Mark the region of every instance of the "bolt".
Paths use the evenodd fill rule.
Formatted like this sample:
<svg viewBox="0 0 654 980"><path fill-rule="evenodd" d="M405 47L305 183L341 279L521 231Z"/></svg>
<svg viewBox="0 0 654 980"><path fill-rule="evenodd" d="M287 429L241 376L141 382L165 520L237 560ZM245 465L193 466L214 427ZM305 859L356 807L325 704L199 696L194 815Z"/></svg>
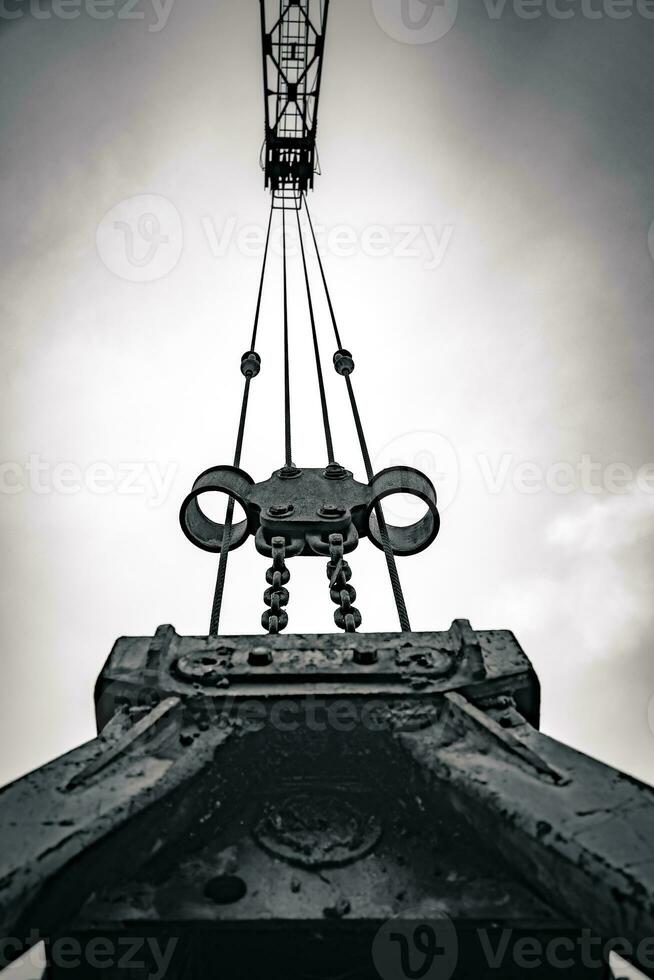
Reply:
<svg viewBox="0 0 654 980"><path fill-rule="evenodd" d="M339 518L345 516L346 510L344 507L337 505L324 504L317 510L318 516L330 519Z"/></svg>
<svg viewBox="0 0 654 980"><path fill-rule="evenodd" d="M265 648L253 648L248 655L248 662L250 666L259 667L268 666L273 660L271 651Z"/></svg>
<svg viewBox="0 0 654 980"><path fill-rule="evenodd" d="M294 510L293 504L287 503L285 504L281 504L271 505L268 510L268 516L276 518L282 518L290 515Z"/></svg>
<svg viewBox="0 0 654 980"><path fill-rule="evenodd" d="M378 656L377 651L373 649L355 649L353 653L353 660L355 664L368 666L377 662Z"/></svg>
<svg viewBox="0 0 654 980"><path fill-rule="evenodd" d="M275 473L280 479L296 479L302 475L302 470L292 464L290 466L286 465Z"/></svg>
<svg viewBox="0 0 654 980"><path fill-rule="evenodd" d="M343 479L348 476L348 471L340 464L335 462L328 465L323 472L323 476L328 479L335 480Z"/></svg>

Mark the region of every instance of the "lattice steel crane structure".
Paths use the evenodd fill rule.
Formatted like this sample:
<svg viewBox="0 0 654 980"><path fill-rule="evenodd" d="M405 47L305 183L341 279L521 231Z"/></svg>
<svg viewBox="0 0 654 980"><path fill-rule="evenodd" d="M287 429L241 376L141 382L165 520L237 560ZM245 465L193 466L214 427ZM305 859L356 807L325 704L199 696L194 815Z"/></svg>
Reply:
<svg viewBox="0 0 654 980"><path fill-rule="evenodd" d="M266 187L271 189L274 201L297 206L303 193L312 188L317 163L316 138L324 43L329 5L329 0L299 0L293 3L278 3L274 0L260 0L265 123L265 138L262 159Z"/></svg>
<svg viewBox="0 0 654 980"><path fill-rule="evenodd" d="M374 473L353 385L354 358L343 344L307 204L316 164L315 136L329 0L280 0L274 11L261 0L265 109L264 171L272 201L250 344L242 359L243 390L233 462L212 466L199 476L181 507L181 527L193 544L220 556L209 634L183 637L164 625L152 636L118 639L95 685L98 737L0 791L0 954L8 962L40 937L47 940L49 978L204 980L215 973L231 980L403 980L608 978L608 952L614 947L654 977L654 790L539 733L539 680L514 635L506 630L473 630L467 620L456 620L448 631L412 632L395 560L430 546L440 529L435 489L424 474L402 466ZM274 211L282 212L283 464L270 476L257 482L240 467L251 386L262 367L256 347ZM286 233L289 214L297 223L325 445L325 464L317 469L296 465L292 451ZM305 253L315 250L335 342L334 369L344 379L367 480L360 481L335 458L317 322ZM223 636L219 628L228 553L250 539L269 560L262 636ZM346 559L363 537L384 553L398 613L399 632L364 634ZM288 622L290 559L326 558L338 634L281 635ZM382 511L385 497L407 491L424 502L424 515L409 528L389 526ZM228 498L223 522L209 518L202 507L206 494L218 492ZM233 522L237 503L245 517Z"/></svg>

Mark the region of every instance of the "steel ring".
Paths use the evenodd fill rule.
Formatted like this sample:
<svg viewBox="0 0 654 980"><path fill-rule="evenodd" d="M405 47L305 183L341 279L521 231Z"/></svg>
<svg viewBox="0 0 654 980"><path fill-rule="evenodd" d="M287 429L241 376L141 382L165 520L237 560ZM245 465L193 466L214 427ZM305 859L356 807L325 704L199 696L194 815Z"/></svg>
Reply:
<svg viewBox="0 0 654 980"><path fill-rule="evenodd" d="M420 498L427 506L427 512L414 524L403 526L386 525L391 549L395 555L405 556L417 554L429 546L435 540L440 528L440 518L437 506L436 490L430 480L421 472L411 467L399 466L385 469L373 477L371 484L371 501L366 510L368 534L372 543L383 551L375 509L384 497L398 493L406 493Z"/></svg>
<svg viewBox="0 0 654 980"><path fill-rule="evenodd" d="M225 525L210 519L201 511L198 500L204 494L210 492L221 492L233 498L243 509L244 513L248 515L248 496L255 481L244 471L232 466L217 466L204 471L196 480L191 491L182 504L180 511L180 522L182 529L189 540L198 547L206 551L221 553ZM247 515L244 520L232 525L228 551L232 551L243 544L249 533Z"/></svg>

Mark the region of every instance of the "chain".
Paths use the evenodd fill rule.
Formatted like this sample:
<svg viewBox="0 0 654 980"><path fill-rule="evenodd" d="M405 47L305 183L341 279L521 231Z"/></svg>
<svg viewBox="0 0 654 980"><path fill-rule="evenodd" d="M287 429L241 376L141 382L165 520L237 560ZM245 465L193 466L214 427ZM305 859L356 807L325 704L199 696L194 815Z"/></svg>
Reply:
<svg viewBox="0 0 654 980"><path fill-rule="evenodd" d="M352 605L356 598L356 592L353 586L348 584L352 574L350 566L344 558L343 537L339 532L329 535L330 560L327 565L326 569L330 584L330 596L333 602L339 606L334 615L334 621L339 628L349 633L353 633L361 625L362 619L360 611Z"/></svg>
<svg viewBox="0 0 654 980"><path fill-rule="evenodd" d="M264 602L268 608L263 613L261 619L262 626L271 634L277 634L288 625L288 616L284 607L289 603L289 593L285 586L290 578L290 573L285 563L285 551L286 543L284 538L276 535L272 540L272 565L266 572L266 580L270 587L264 591Z"/></svg>

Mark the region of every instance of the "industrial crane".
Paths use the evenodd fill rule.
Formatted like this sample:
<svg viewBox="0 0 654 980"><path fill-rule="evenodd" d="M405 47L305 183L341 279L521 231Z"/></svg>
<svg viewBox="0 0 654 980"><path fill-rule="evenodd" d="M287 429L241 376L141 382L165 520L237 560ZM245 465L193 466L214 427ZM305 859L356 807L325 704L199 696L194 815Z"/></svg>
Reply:
<svg viewBox="0 0 654 980"><path fill-rule="evenodd" d="M354 357L343 344L307 204L316 168L315 140L328 0L282 0L273 21L261 0L265 117L263 165L271 203L251 341L240 363L244 386L233 462L201 473L181 508L181 526L194 545L220 555L209 635L179 636L171 625L160 626L152 636L118 638L95 686L98 737L0 791L0 967L42 938L47 942L48 980L208 980L410 980L607 980L609 951L616 949L654 977L654 790L539 732L539 680L519 643L509 630L476 630L462 618L445 631L411 632L395 557L414 554L431 544L440 528L434 488L424 474L403 466L374 473L353 386ZM256 345L273 212L282 212L283 462L271 476L257 483L240 467L250 388L262 368ZM326 458L321 468L297 466L292 453L286 227L292 214L298 226ZM315 249L334 336L333 367L344 380L368 482L359 482L335 457L306 251ZM262 624L268 635L222 636L219 623L228 554L252 537L257 551L270 558ZM324 556L339 634L279 635L288 622L288 558ZM346 557L365 536L384 553L397 606L401 632L363 633ZM383 518L383 499L394 492L409 492L424 502L424 515L410 527L393 527ZM201 509L206 494L217 490L229 498L223 523L211 519ZM246 517L233 523L236 502Z"/></svg>

